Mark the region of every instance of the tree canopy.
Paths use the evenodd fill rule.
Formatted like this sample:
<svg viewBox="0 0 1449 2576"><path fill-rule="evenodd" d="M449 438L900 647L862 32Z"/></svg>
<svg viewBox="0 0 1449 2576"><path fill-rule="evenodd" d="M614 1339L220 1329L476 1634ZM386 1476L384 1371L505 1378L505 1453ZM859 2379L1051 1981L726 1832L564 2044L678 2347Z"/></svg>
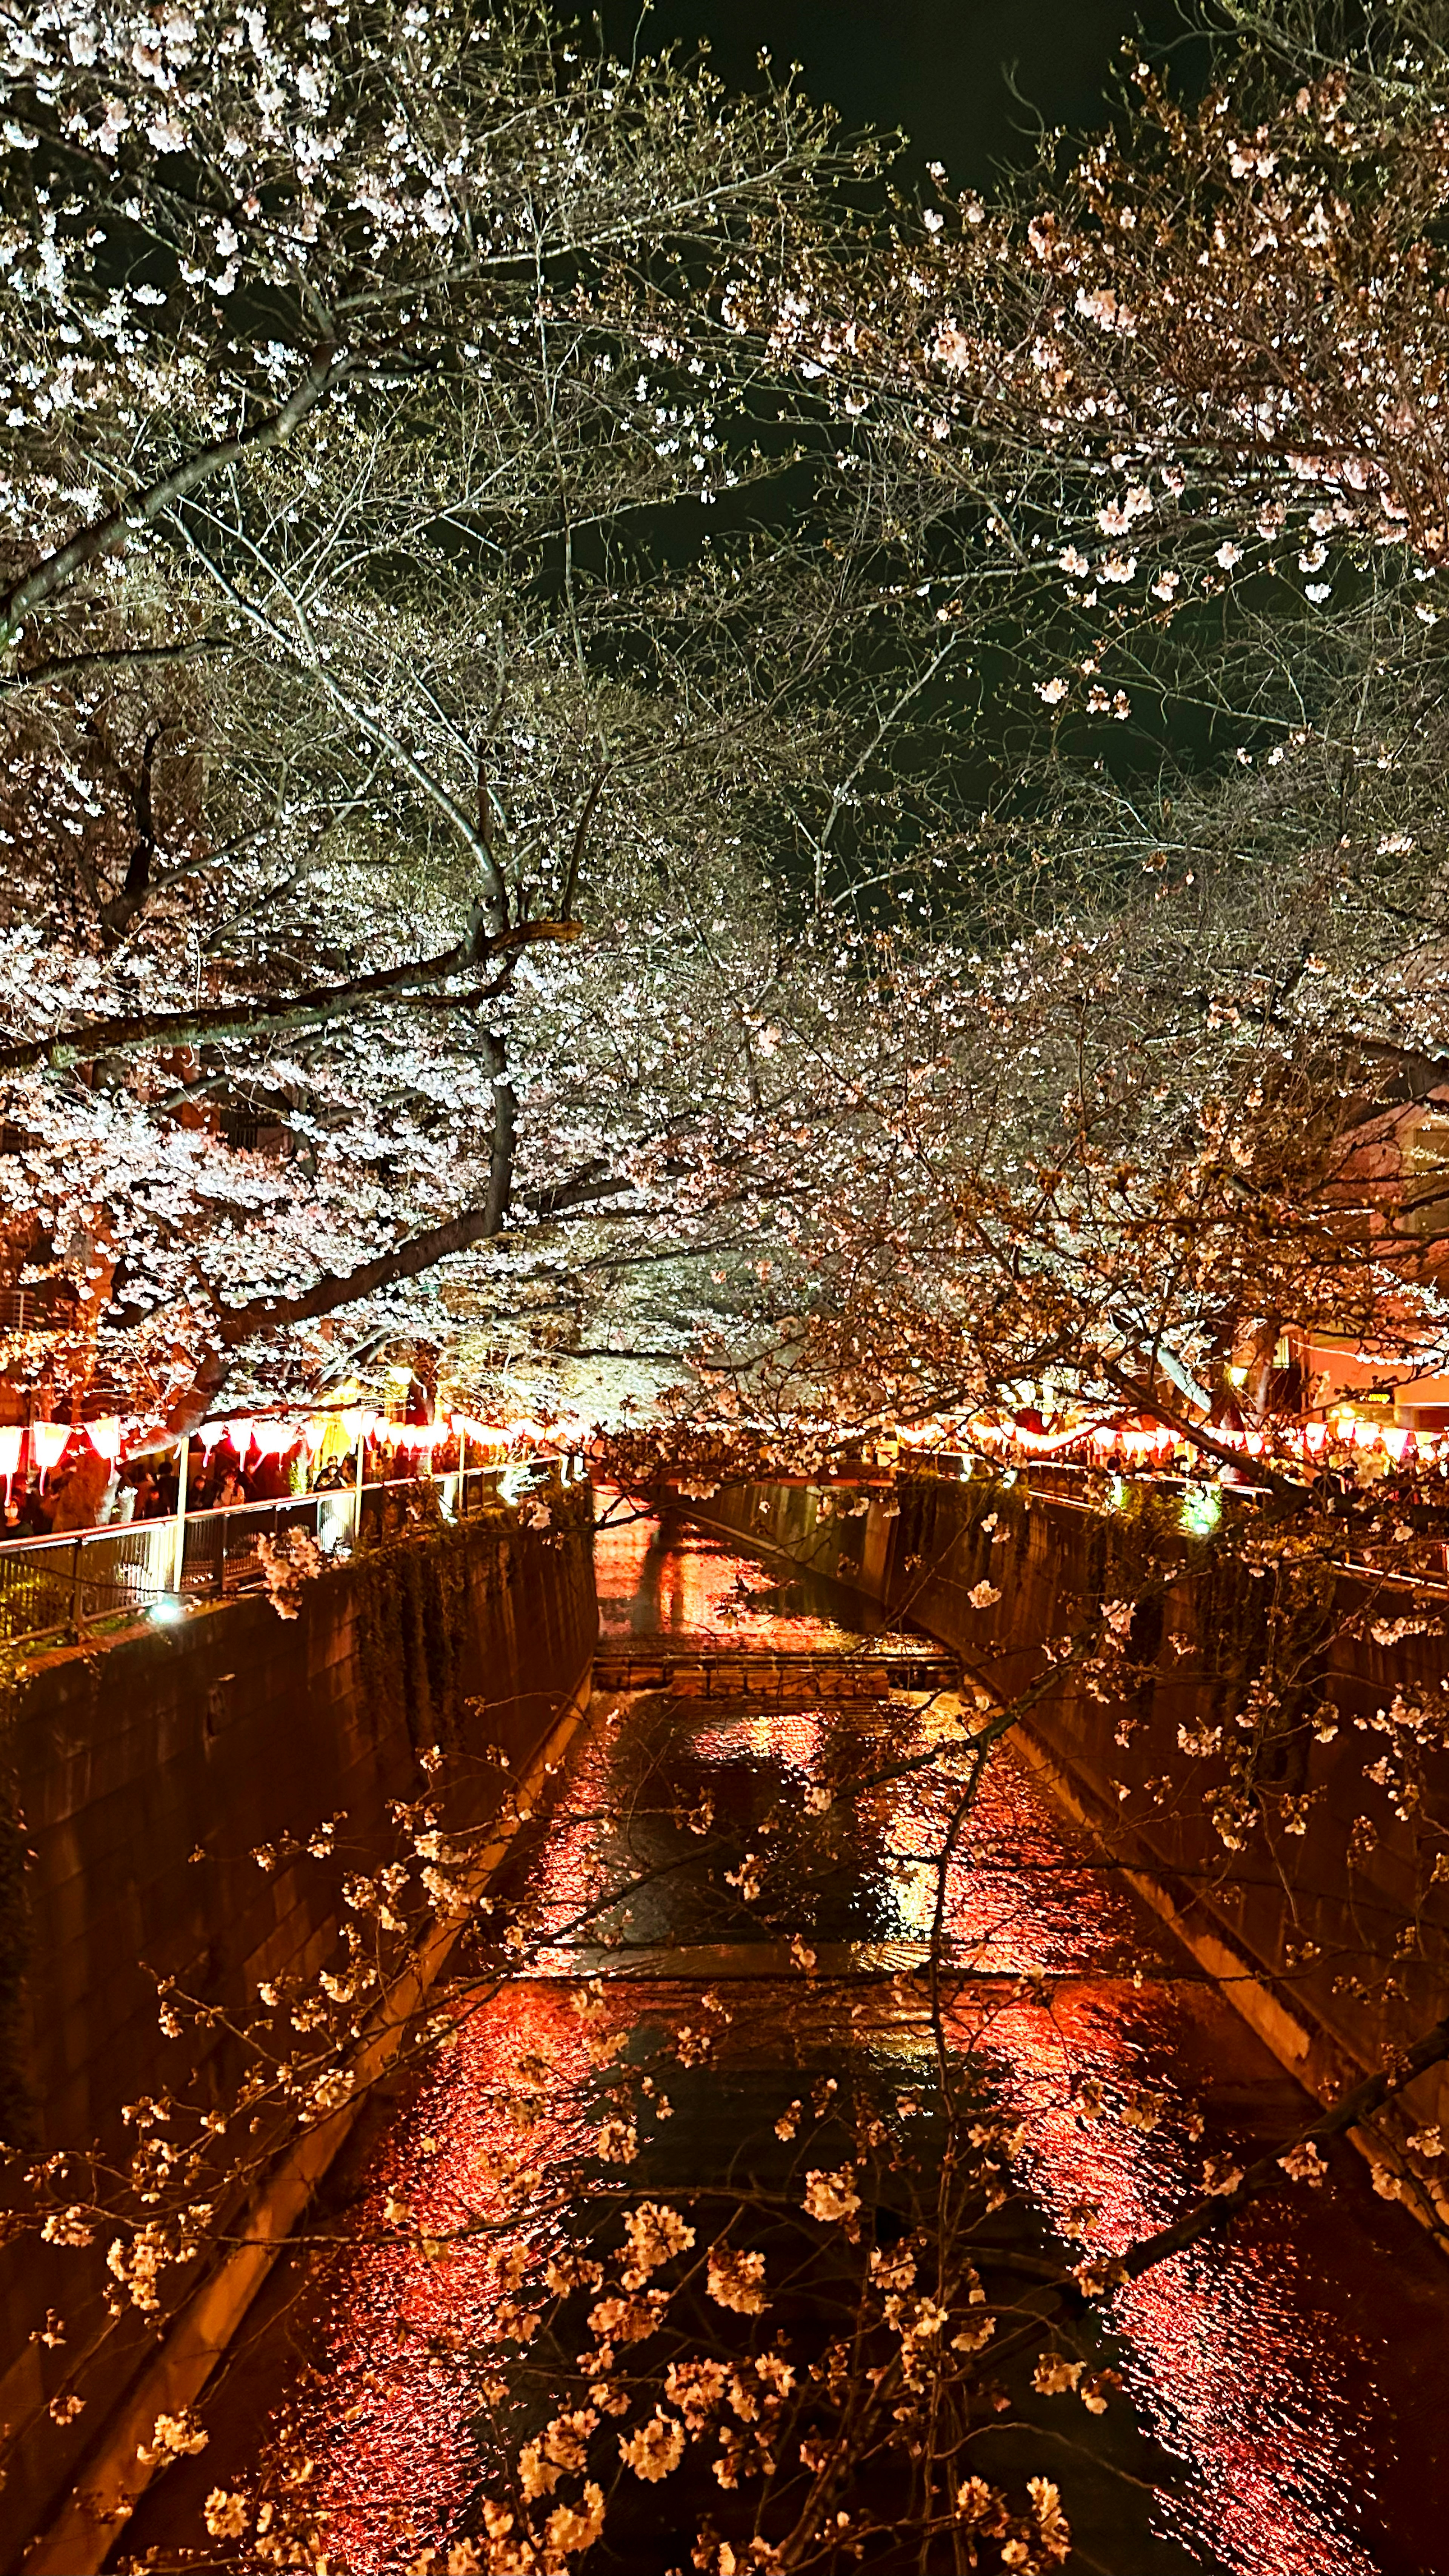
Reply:
<svg viewBox="0 0 1449 2576"><path fill-rule="evenodd" d="M1206 94L1183 101L1151 65L1129 64L1116 128L979 198L892 196L886 140L849 141L790 84L727 97L702 61L615 62L540 16L436 10L88 12L77 4L9 21L3 284L7 329L3 1195L14 1276L69 1275L80 1294L64 1366L153 1422L322 1382L397 1332L495 1348L500 1322L586 1399L592 1357L636 1355L643 1388L700 1364L706 1404L727 1375L853 1417L852 1378L943 1401L1045 1382L1202 1400L1235 1344L1295 1319L1435 1346L1440 1310L1422 1223L1345 1227L1357 1127L1443 1080L1439 440L1444 57L1437 18L1390 9L1355 37L1295 10L1223 20Z"/></svg>

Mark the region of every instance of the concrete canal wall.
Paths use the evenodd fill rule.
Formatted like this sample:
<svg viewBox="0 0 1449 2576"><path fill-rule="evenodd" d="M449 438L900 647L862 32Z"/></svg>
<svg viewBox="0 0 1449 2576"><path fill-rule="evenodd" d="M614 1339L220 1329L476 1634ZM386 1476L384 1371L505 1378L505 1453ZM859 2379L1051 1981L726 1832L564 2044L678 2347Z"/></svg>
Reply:
<svg viewBox="0 0 1449 2576"><path fill-rule="evenodd" d="M5 2135L30 2157L100 2145L130 2155L122 2105L172 2090L190 2102L224 2099L237 2071L227 2023L268 1978L316 1971L338 1943L344 1876L393 1850L388 1802L424 1795L423 1751L442 1748L445 1824L476 1827L496 1810L503 1775L490 1753L501 1746L516 1780L586 1671L598 1628L585 1486L567 1496L554 1531L470 1522L390 1544L304 1584L291 1620L260 1594L47 1659L10 1681L2 1712L6 1816L0 1824L0 1957ZM18 2445L0 2501L0 2567L16 2568L59 2493L78 2476L146 2353L147 2332L133 2310L116 2326L104 2316L104 2245L61 2255L25 2236L0 2251L0 2419ZM168 2040L158 2021L158 1977L217 2015L198 2064L196 2033ZM87 2331L98 2338L81 2415L59 2426L46 2413ZM48 2303L66 2308L68 2342L54 2349L37 2340ZM252 1856L271 1845L280 1855L270 1868Z"/></svg>
<svg viewBox="0 0 1449 2576"><path fill-rule="evenodd" d="M1449 1849L1449 1755L1425 1749L1407 1813L1380 1771L1387 1740L1373 1719L1400 1694L1444 1705L1449 1595L1381 1585L1344 1572L1300 1589L1278 1623L1298 1626L1279 1662L1291 1674L1280 1732L1262 1747L1256 1771L1266 1823L1230 1849L1214 1824L1243 1735L1233 1722L1265 1660L1268 1587L1209 1558L1133 1621L1130 1693L1099 1699L1070 1679L1051 1685L1021 1722L1014 1741L1054 1794L1121 1863L1291 2072L1328 2100L1449 2011L1449 1882L1432 1879L1434 1853ZM844 1487L738 1486L686 1506L690 1514L856 1588L892 1616L908 1617L951 1646L991 1692L1007 1698L1043 1679L1046 1641L1063 1637L1108 1598L1131 1595L1132 1523L1014 1482L904 1476L892 1496ZM1401 2115L1385 2115L1389 2138L1440 2120L1449 2138L1449 2075L1442 2068L1418 2080ZM1196 1759L1178 1741L1220 1725L1222 1752ZM978 1606L968 1596L985 1583L1000 1597Z"/></svg>

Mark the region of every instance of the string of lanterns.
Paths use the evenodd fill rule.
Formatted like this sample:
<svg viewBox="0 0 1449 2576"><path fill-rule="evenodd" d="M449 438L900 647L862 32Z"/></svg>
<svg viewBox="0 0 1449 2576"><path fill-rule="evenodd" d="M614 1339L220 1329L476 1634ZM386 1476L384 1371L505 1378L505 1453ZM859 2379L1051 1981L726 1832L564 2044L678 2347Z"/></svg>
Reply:
<svg viewBox="0 0 1449 2576"><path fill-rule="evenodd" d="M1326 1419L1275 1428L1273 1432L1222 1425L1202 1426L1216 1444L1242 1453L1245 1458L1274 1457L1295 1463L1320 1461L1331 1442L1367 1453L1380 1451L1397 1466L1407 1458L1429 1466L1449 1457L1449 1441L1405 1425L1375 1422L1344 1408ZM977 1447L1018 1451L1025 1457L1048 1458L1082 1448L1100 1465L1115 1457L1130 1465L1157 1462L1185 1443L1185 1434L1147 1419L1137 1424L1091 1423L1051 1432L1012 1422L974 1419L955 1433ZM913 1444L932 1436L917 1432Z"/></svg>
<svg viewBox="0 0 1449 2576"><path fill-rule="evenodd" d="M556 1444L582 1432L582 1422L549 1426L525 1416L497 1423L460 1410L430 1423L399 1422L367 1406L349 1406L297 1416L242 1416L206 1422L193 1433L207 1458L221 1445L229 1444L243 1461L253 1449L260 1458L283 1456L304 1444L310 1455L347 1453L365 1441L420 1455L462 1438L481 1447ZM59 1465L72 1441L84 1441L113 1467L125 1456L138 1457L175 1444L177 1436L143 1428L127 1443L122 1419L113 1416L77 1424L47 1420L0 1425L0 1478L7 1486L17 1473L27 1445L30 1470L47 1476Z"/></svg>

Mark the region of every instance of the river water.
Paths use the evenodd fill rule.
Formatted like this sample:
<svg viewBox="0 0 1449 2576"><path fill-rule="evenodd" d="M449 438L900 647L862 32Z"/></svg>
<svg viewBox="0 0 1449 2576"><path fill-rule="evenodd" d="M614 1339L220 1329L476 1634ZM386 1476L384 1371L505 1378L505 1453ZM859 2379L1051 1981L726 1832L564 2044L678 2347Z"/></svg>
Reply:
<svg viewBox="0 0 1449 2576"><path fill-rule="evenodd" d="M397 2576L477 2522L479 2408L503 2400L496 2357L500 2250L558 2237L556 2179L597 2137L601 2085L628 2071L640 2178L676 2196L734 2171L747 2136L861 2078L907 2122L930 2089L935 2047L920 1983L937 1904L949 1761L909 1771L822 1814L809 1869L770 1874L783 1819L806 1832L822 1790L872 1747L896 1751L956 1722L923 1707L774 1708L639 1695L600 1707L550 1805L521 1835L498 1908L501 1968L511 1918L528 1934L527 1974L458 1993L456 2036L429 2074L366 2123L322 2214L323 2244L277 2283L206 2407L208 2454L171 2470L141 2507L115 2564L193 2565L204 2493L241 2475L260 2434L283 2426L313 2514L324 2513L330 2576ZM1343 2149L1324 2188L1271 2201L1117 2295L1107 2344L1124 2388L1103 2419L1028 2393L991 2441L989 2473L1005 2480L1046 2464L1061 2484L1077 2541L1067 2566L1119 2576L1442 2576L1449 2563L1449 2444L1442 2401L1449 2272L1405 2212L1374 2197L1359 2158ZM1152 2232L1197 2197L1207 2155L1245 2162L1313 2116L1305 2098L1179 1948L1004 1750L994 1755L946 1882L940 1931L951 2026L1020 2106L1018 2242L1108 2253ZM598 1534L597 1563L603 1638L708 1637L736 1647L850 1652L865 1643L830 1596L682 1525L633 1519ZM606 2541L578 2563L586 2574L657 2563ZM1148 2101L1152 2126L1119 2116Z"/></svg>

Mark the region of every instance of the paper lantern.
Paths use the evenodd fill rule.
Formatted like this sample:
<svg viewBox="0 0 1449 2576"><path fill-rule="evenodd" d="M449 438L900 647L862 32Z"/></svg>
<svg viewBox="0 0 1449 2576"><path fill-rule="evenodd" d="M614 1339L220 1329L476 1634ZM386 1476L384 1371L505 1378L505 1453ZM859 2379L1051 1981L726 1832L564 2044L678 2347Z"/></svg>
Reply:
<svg viewBox="0 0 1449 2576"><path fill-rule="evenodd" d="M1408 1428L1386 1428L1379 1434L1384 1448L1397 1464L1402 1461L1413 1437L1412 1431Z"/></svg>
<svg viewBox="0 0 1449 2576"><path fill-rule="evenodd" d="M231 1435L232 1426L223 1422L203 1425L196 1434L202 1446L204 1456L209 1457L212 1451Z"/></svg>
<svg viewBox="0 0 1449 2576"><path fill-rule="evenodd" d="M24 1436L24 1425L0 1425L0 1475L7 1487L18 1469L21 1449Z"/></svg>
<svg viewBox="0 0 1449 2576"><path fill-rule="evenodd" d="M71 1435L70 1426L51 1422L37 1422L30 1426L31 1450L32 1459L42 1472L47 1472L57 1464L66 1447Z"/></svg>
<svg viewBox="0 0 1449 2576"><path fill-rule="evenodd" d="M85 1426L88 1439L98 1454L114 1466L119 1456L121 1441L121 1424L118 1417L104 1417Z"/></svg>
<svg viewBox="0 0 1449 2576"><path fill-rule="evenodd" d="M1330 1433L1328 1422L1310 1422L1304 1426L1303 1436L1306 1449L1315 1456L1321 1454L1327 1443Z"/></svg>
<svg viewBox="0 0 1449 2576"><path fill-rule="evenodd" d="M252 1424L252 1436L261 1457L282 1455L296 1445L298 1435L292 1425L286 1422L266 1422Z"/></svg>

